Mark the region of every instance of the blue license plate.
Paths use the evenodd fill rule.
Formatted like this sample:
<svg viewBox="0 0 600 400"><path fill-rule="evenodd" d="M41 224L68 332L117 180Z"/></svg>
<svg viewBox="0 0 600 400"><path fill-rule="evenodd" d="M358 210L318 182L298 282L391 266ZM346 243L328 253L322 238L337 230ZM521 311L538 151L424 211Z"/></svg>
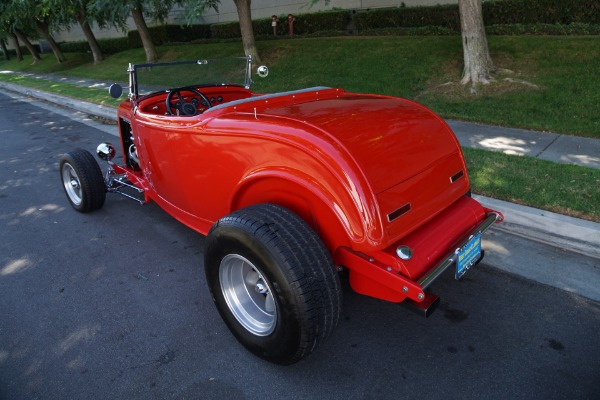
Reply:
<svg viewBox="0 0 600 400"><path fill-rule="evenodd" d="M455 277L458 281L467 271L470 267L477 263L477 262L481 257L481 235L479 234L470 239L466 245L459 251L456 264L457 267Z"/></svg>

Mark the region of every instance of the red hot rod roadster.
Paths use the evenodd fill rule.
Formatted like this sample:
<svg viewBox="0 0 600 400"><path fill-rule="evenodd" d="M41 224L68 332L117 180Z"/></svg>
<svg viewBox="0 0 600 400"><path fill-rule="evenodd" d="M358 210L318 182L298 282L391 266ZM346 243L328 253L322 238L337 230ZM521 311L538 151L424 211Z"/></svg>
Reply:
<svg viewBox="0 0 600 400"><path fill-rule="evenodd" d="M340 270L348 270L350 286L358 293L393 302L406 302L427 315L440 300L426 289L445 270L452 269L457 279L482 258L481 234L503 218L500 213L484 208L472 198L465 163L458 141L446 123L428 109L409 100L385 96L350 93L338 88L319 87L262 95L250 91L252 62L250 57L129 65L129 97L117 108L123 164L112 162L118 150L111 144L101 143L96 152L109 166L105 175L91 153L80 149L65 154L60 160L60 173L67 198L76 211L89 212L103 207L106 193L118 193L143 203L154 201L180 222L207 236L204 257L205 273L216 307L232 333L248 350L268 361L290 365L311 353L332 331L339 318L341 306ZM123 89L114 84L110 93L117 97ZM259 76L269 72L260 66Z"/></svg>

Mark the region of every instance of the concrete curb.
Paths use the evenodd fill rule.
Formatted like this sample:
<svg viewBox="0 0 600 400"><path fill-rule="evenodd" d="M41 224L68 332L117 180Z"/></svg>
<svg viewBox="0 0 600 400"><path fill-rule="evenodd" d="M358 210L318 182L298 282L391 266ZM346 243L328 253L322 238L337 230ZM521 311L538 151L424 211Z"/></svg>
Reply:
<svg viewBox="0 0 600 400"><path fill-rule="evenodd" d="M107 119L116 121L117 117L117 113L116 108L108 106L101 105L72 98L21 86L8 83L0 82L0 87L4 89L57 104L61 106L66 107L92 115Z"/></svg>
<svg viewBox="0 0 600 400"><path fill-rule="evenodd" d="M506 220L501 224L495 226L496 229L512 234L600 259L600 224L529 207L481 196L472 196L486 207L494 209L503 213ZM91 103L16 85L0 82L0 87L5 89L67 107L81 112L111 120L117 120L116 108Z"/></svg>
<svg viewBox="0 0 600 400"><path fill-rule="evenodd" d="M477 195L472 197L486 207L502 212L505 218L504 222L495 226L496 229L537 241L600 259L600 223L584 220L516 204Z"/></svg>

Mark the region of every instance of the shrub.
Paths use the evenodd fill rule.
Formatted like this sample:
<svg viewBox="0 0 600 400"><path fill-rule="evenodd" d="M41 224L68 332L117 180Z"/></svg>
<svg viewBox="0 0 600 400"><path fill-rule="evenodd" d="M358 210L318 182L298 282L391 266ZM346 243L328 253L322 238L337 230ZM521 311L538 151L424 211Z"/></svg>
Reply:
<svg viewBox="0 0 600 400"><path fill-rule="evenodd" d="M448 5L440 6L426 7L396 8L390 9L379 9L355 14L353 20L359 32L369 29L434 26L441 26L451 30L460 31L460 20L457 5Z"/></svg>
<svg viewBox="0 0 600 400"><path fill-rule="evenodd" d="M294 22L294 34L301 35L309 35L324 31L345 31L351 19L349 11L332 11L302 14L296 15ZM212 38L222 39L239 38L241 35L239 24L236 20L235 22L220 23L211 25ZM256 37L262 37L273 36L272 23L272 18L264 18L253 20L253 30ZM278 15L277 36L288 35L289 29L287 15Z"/></svg>
<svg viewBox="0 0 600 400"><path fill-rule="evenodd" d="M600 2L597 0L501 0L503 1L483 2L483 8L484 20L488 25L505 24L535 24L539 23L548 24L566 24L577 23L600 24Z"/></svg>
<svg viewBox="0 0 600 400"><path fill-rule="evenodd" d="M211 35L213 38L224 39L237 38L241 37L240 27L238 22L227 22L225 23L211 24Z"/></svg>
<svg viewBox="0 0 600 400"><path fill-rule="evenodd" d="M74 42L64 42L59 44L60 49L64 52L81 53L83 53L90 52L90 48L87 41L78 41Z"/></svg>
<svg viewBox="0 0 600 400"><path fill-rule="evenodd" d="M25 55L29 55L30 53L26 46L23 45L18 47L20 48L22 54ZM14 49L8 49L8 53L11 57L12 56L16 57L16 50ZM41 53L41 49L40 49L39 45L35 44L32 45L36 48L39 53ZM1 51L0 53L1 55Z"/></svg>
<svg viewBox="0 0 600 400"><path fill-rule="evenodd" d="M97 40L103 54L113 54L129 49L129 42L127 37L121 37L119 38L111 38L99 39ZM75 42L68 42L60 43L60 47L63 52L86 53L91 51L89 45L87 41L77 41Z"/></svg>
<svg viewBox="0 0 600 400"><path fill-rule="evenodd" d="M317 13L303 14L295 16L294 27L294 33L301 35L313 34L322 31L345 31L351 20L351 15L349 11L343 10L344 11L336 10L337 11L319 12ZM287 21L287 16L285 16L285 21L284 25L287 33L288 24Z"/></svg>
<svg viewBox="0 0 600 400"><path fill-rule="evenodd" d="M160 25L158 26L148 28L150 35L155 46L159 46L167 42L167 36L166 29L165 25ZM142 41L138 31L136 30L130 30L127 35L130 48L138 48L143 47Z"/></svg>
<svg viewBox="0 0 600 400"><path fill-rule="evenodd" d="M570 25L554 24L549 24L539 23L537 24L515 24L493 25L486 27L486 33L492 35L600 35L600 25L576 23L568 24Z"/></svg>
<svg viewBox="0 0 600 400"><path fill-rule="evenodd" d="M149 30L151 37L155 46L163 45L167 43L175 43L190 42L196 40L211 38L211 30L209 25L193 25L189 26L171 25L160 25L158 26L150 27ZM137 30L128 31L128 40L130 48L143 48L141 38Z"/></svg>
<svg viewBox="0 0 600 400"><path fill-rule="evenodd" d="M596 25L600 24L600 1L596 0L499 0L497 1L487 1L482 4L483 17L485 25L510 25L519 30L518 25L536 25L540 24L555 25L569 25L574 23ZM374 29L427 26L440 26L460 32L460 22L458 6L455 4L442 6L380 9L366 12L359 12L354 17L354 22L359 31ZM564 32L570 32L567 28Z"/></svg>
<svg viewBox="0 0 600 400"><path fill-rule="evenodd" d="M166 41L167 43L190 42L203 39L209 39L211 36L211 30L210 25L192 25L188 26L172 25L165 25L165 29Z"/></svg>
<svg viewBox="0 0 600 400"><path fill-rule="evenodd" d="M114 54L119 52L124 51L129 49L129 42L127 37L121 37L117 38L113 38L99 39L98 42L101 49L104 54ZM87 42L85 42L85 43L87 47ZM89 47L86 48L89 50Z"/></svg>
<svg viewBox="0 0 600 400"><path fill-rule="evenodd" d="M421 27L401 27L391 28L371 29L362 31L360 34L366 36L442 36L457 35L460 33L455 30L440 26L425 26Z"/></svg>

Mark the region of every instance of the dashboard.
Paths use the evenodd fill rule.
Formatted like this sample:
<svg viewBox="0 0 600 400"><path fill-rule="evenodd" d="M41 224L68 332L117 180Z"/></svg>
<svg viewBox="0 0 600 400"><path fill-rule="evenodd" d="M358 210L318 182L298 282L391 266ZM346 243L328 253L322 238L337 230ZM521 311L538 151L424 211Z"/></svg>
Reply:
<svg viewBox="0 0 600 400"><path fill-rule="evenodd" d="M251 91L242 87L236 86L219 86L217 87L199 87L192 90L184 88L175 91L170 95L171 91L167 91L151 95L141 100L139 106L139 110L143 112L158 115L189 116L201 113L213 106L236 100L244 99L253 96ZM167 100L170 96L170 113L167 107ZM194 109L189 109L191 105Z"/></svg>

